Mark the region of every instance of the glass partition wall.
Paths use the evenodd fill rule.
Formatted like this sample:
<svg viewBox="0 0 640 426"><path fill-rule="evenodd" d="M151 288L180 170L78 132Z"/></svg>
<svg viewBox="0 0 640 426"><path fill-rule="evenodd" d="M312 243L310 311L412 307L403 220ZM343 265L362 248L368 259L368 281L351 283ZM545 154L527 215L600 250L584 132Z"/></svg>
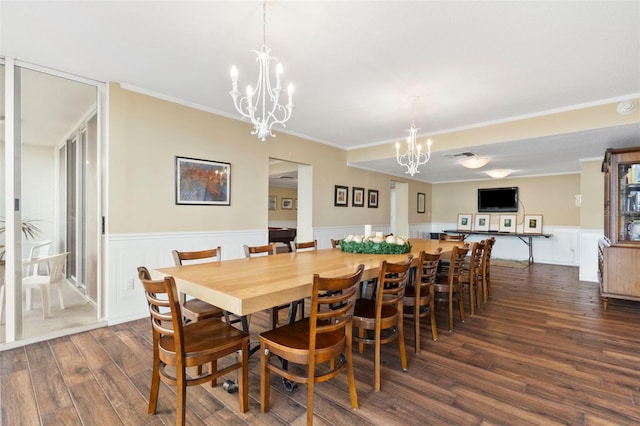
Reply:
<svg viewBox="0 0 640 426"><path fill-rule="evenodd" d="M2 64L0 91L2 102L0 117L13 117L15 126L2 127L0 144L3 166L0 175L1 188L0 207L8 229L0 235L0 243L6 246L5 262L0 262L4 282L0 326L0 343L37 340L95 324L99 317L99 263L100 244L99 171L100 133L98 115L100 84L8 59ZM44 317L45 307L38 287L31 289L26 284L33 274L47 276L50 271L46 262L38 266L27 266L24 262L32 256L31 249L45 242L51 242L37 256L49 256L66 253L61 286L50 284L49 317ZM34 232L20 232L26 226Z"/></svg>

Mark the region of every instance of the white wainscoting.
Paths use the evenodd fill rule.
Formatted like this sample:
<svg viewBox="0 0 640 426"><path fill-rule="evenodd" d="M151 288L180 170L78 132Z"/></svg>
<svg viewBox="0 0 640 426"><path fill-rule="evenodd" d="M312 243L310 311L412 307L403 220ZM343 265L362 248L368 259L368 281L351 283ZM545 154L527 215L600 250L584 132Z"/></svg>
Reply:
<svg viewBox="0 0 640 426"><path fill-rule="evenodd" d="M268 243L268 230L263 230L184 233L139 234L125 234L111 235L109 239L108 260L109 265L106 280L108 284L106 290L108 303L107 312L109 325L149 316L148 309L143 290L137 276L137 266L145 266L151 270L157 268L175 265L172 255L173 249L188 251L198 250L220 246L222 250L222 260L244 258L243 244L254 245L263 245Z"/></svg>
<svg viewBox="0 0 640 426"><path fill-rule="evenodd" d="M172 250L196 250L222 246L222 260L244 258L243 244L254 245L265 245L268 240L268 230L246 230L241 231L146 234L119 234L110 236L108 253L109 265L106 278L106 290L108 301L108 323L114 324L148 316L148 310L141 285L137 278L137 266L145 266L150 269L173 265ZM602 230L582 230L576 227L545 227L545 232L553 235L548 239L537 237L532 240L535 262L575 266L580 266L580 281L597 281L597 241L602 235ZM517 238L498 236L493 254L495 258L522 260L528 260L528 246ZM331 248L330 239L341 239L350 234L363 235L365 225L314 228L313 236L318 242L319 248ZM455 223L428 223L424 224L411 224L409 231L411 238L428 238L430 233L455 228ZM389 233L389 224L372 225L373 232ZM483 236L469 236L469 241L481 240Z"/></svg>

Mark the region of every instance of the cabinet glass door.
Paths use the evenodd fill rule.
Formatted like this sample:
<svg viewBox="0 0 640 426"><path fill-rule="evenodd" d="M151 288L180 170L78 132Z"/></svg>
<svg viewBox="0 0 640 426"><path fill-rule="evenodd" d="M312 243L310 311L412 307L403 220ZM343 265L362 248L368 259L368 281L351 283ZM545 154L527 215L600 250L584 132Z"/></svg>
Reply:
<svg viewBox="0 0 640 426"><path fill-rule="evenodd" d="M640 164L621 164L619 167L619 172L620 186L618 204L619 208L618 219L619 241L640 241Z"/></svg>

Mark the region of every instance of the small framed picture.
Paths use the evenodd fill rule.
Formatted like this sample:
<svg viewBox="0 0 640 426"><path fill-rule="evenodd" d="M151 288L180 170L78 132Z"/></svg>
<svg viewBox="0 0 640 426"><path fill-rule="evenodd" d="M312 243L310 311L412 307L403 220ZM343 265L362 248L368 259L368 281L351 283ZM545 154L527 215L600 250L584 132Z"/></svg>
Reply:
<svg viewBox="0 0 640 426"><path fill-rule="evenodd" d="M542 225L543 215L525 215L524 218L523 234L542 234Z"/></svg>
<svg viewBox="0 0 640 426"><path fill-rule="evenodd" d="M348 186L335 185L334 194L334 206L348 207Z"/></svg>
<svg viewBox="0 0 640 426"><path fill-rule="evenodd" d="M467 231L471 231L472 227L472 214L458 214L457 229L458 230Z"/></svg>
<svg viewBox="0 0 640 426"><path fill-rule="evenodd" d="M516 229L516 215L500 215L499 230L499 232L504 232L515 233Z"/></svg>
<svg viewBox="0 0 640 426"><path fill-rule="evenodd" d="M364 188L357 187L353 187L352 190L352 206L355 207L364 207L364 196L365 192Z"/></svg>
<svg viewBox="0 0 640 426"><path fill-rule="evenodd" d="M368 190L368 207L371 208L377 208L378 206L378 190Z"/></svg>
<svg viewBox="0 0 640 426"><path fill-rule="evenodd" d="M175 156L175 182L176 204L183 205L213 205L230 206L230 200L231 163L182 157Z"/></svg>
<svg viewBox="0 0 640 426"><path fill-rule="evenodd" d="M277 210L277 196L271 196L270 194L269 199L268 209L271 210Z"/></svg>
<svg viewBox="0 0 640 426"><path fill-rule="evenodd" d="M425 213L426 209L426 195L423 193L417 193L417 213Z"/></svg>
<svg viewBox="0 0 640 426"><path fill-rule="evenodd" d="M293 209L293 199L291 198L282 198L281 203L281 208L284 210L288 210Z"/></svg>
<svg viewBox="0 0 640 426"><path fill-rule="evenodd" d="M484 231L489 231L490 219L490 215L488 214L476 214L474 217L474 230L477 231L483 232Z"/></svg>

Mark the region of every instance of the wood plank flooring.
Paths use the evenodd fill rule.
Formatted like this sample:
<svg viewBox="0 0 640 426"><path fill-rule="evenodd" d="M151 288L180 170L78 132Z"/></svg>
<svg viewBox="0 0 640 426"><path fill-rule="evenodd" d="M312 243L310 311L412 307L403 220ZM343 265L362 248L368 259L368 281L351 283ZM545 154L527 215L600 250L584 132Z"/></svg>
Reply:
<svg viewBox="0 0 640 426"><path fill-rule="evenodd" d="M360 409L351 410L345 375L315 386L315 422L321 425L369 424L380 425L458 424L465 425L525 424L530 425L628 425L640 423L640 303L612 300L604 312L596 283L578 282L578 268L538 264L526 269L499 267L492 268L494 298L463 324L456 315L454 333L446 332L446 311L438 310L439 340L432 342L428 325L422 327L422 354L415 355L411 323L404 323L410 370L401 372L397 344L383 345L382 392L373 392L373 351L354 355ZM152 349L149 319L145 319L0 352L0 399L2 425L170 425L175 423L175 389L161 384L157 415L146 414L150 382ZM194 425L305 424L306 387L301 385L290 395L274 377L270 413L259 412L259 356L252 356L250 363L250 410L244 414L239 414L237 395L204 385L187 389L187 422ZM257 314L252 321L253 333L267 325L267 315Z"/></svg>

